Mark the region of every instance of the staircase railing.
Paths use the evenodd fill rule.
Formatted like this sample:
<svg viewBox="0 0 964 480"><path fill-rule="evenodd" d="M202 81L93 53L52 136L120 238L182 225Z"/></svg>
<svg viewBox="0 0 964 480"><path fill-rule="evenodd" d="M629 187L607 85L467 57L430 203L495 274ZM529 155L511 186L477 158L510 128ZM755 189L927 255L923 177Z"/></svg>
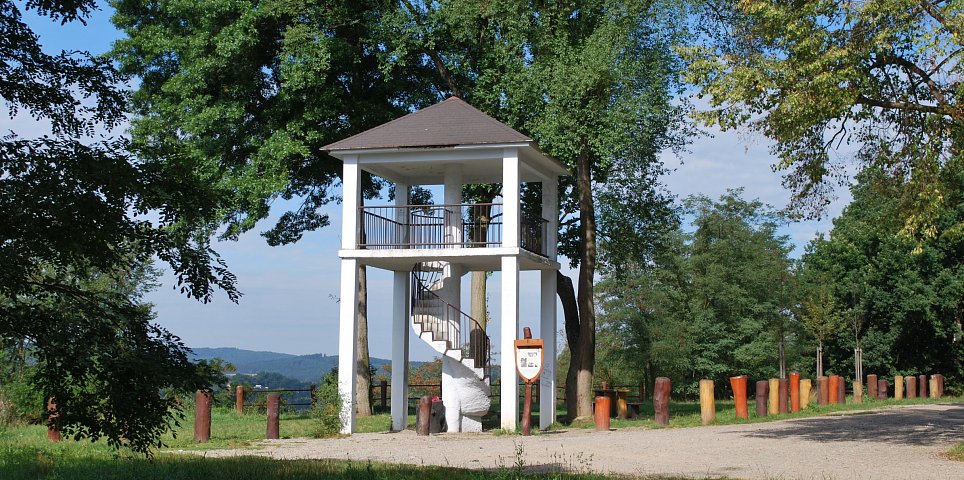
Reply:
<svg viewBox="0 0 964 480"><path fill-rule="evenodd" d="M422 263L417 263L412 271L412 285L411 312L413 321L419 323L423 332L431 332L433 341L445 341L448 349L460 349L464 358L473 359L473 367L483 369L484 378L490 378L490 340L477 320L445 301L433 289L441 286L442 272L425 269ZM470 332L466 336L463 332Z"/></svg>

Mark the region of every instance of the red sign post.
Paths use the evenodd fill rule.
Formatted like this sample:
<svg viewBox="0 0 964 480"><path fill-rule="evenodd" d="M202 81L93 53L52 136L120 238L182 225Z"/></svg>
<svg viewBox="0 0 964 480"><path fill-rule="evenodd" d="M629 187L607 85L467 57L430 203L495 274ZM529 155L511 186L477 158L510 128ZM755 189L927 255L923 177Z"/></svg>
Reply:
<svg viewBox="0 0 964 480"><path fill-rule="evenodd" d="M515 340L515 363L518 374L525 380L525 395L522 420L522 435L528 437L531 433L531 411L532 385L539 376L543 367L543 361L544 343L542 339L532 339L530 327L524 327L524 339Z"/></svg>

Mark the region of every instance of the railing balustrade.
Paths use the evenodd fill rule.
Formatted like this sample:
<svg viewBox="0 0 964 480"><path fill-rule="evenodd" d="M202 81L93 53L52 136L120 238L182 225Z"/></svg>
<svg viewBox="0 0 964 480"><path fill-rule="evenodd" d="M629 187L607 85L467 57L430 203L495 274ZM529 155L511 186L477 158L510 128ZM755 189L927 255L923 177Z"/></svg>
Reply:
<svg viewBox="0 0 964 480"><path fill-rule="evenodd" d="M382 206L359 206L362 228L359 245L361 249L415 249L460 247L467 248L501 247L503 234L502 204L492 203L471 204ZM520 247L541 255L547 255L547 245L548 221L536 215L522 214L520 222Z"/></svg>

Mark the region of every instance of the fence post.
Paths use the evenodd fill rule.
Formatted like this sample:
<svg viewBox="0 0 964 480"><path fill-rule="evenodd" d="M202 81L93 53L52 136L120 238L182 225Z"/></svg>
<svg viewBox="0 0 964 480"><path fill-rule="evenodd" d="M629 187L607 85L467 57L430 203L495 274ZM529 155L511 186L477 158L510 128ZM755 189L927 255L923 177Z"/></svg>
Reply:
<svg viewBox="0 0 964 480"><path fill-rule="evenodd" d="M279 406L280 394L276 393L272 393L267 396L267 426L266 439L279 439Z"/></svg>
<svg viewBox="0 0 964 480"><path fill-rule="evenodd" d="M757 417L767 417L767 402L769 395L769 382L766 380L760 380L756 382L755 396L756 398L756 413Z"/></svg>
<svg viewBox="0 0 964 480"><path fill-rule="evenodd" d="M62 438L60 433L58 420L59 414L56 409L56 404L53 397L50 397L47 402L48 420L48 427L47 436L50 441L57 442L61 441Z"/></svg>
<svg viewBox="0 0 964 480"><path fill-rule="evenodd" d="M668 425L669 419L669 413L668 408L670 400L671 388L671 380L666 377L658 377L655 382L654 391L654 400L655 422L659 425Z"/></svg>
<svg viewBox="0 0 964 480"><path fill-rule="evenodd" d="M701 419L703 426L715 422L715 404L714 381L710 379L703 379L699 383L701 414Z"/></svg>
<svg viewBox="0 0 964 480"><path fill-rule="evenodd" d="M244 389L242 385L236 385L236 397L235 401L236 413L239 415L243 415L244 399Z"/></svg>
<svg viewBox="0 0 964 480"><path fill-rule="evenodd" d="M387 400L388 384L387 380L382 379L380 383L380 387L381 407L383 410L387 408Z"/></svg>
<svg viewBox="0 0 964 480"><path fill-rule="evenodd" d="M201 443L209 441L211 430L211 422L212 392L209 390L197 390L195 394L195 409L194 432L194 441Z"/></svg>

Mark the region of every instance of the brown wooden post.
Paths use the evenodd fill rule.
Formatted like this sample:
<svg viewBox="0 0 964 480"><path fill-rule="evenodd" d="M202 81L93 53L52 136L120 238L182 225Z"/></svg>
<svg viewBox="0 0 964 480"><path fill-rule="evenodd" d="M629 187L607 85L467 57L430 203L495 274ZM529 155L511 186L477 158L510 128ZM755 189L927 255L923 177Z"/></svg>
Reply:
<svg viewBox="0 0 964 480"><path fill-rule="evenodd" d="M735 410L735 414L737 418L748 419L747 388L748 377L745 375L739 375L741 376L730 377L730 381L734 396Z"/></svg>
<svg viewBox="0 0 964 480"><path fill-rule="evenodd" d="M432 400L430 396L423 396L419 399L418 406L418 412L416 426L416 433L420 436L428 436L430 433L430 422L432 411Z"/></svg>
<svg viewBox="0 0 964 480"><path fill-rule="evenodd" d="M279 439L279 412L280 394L276 393L272 393L267 396L267 428L266 439Z"/></svg>
<svg viewBox="0 0 964 480"><path fill-rule="evenodd" d="M801 409L807 409L809 405L812 393L812 379L802 379L800 382Z"/></svg>
<svg viewBox="0 0 964 480"><path fill-rule="evenodd" d="M800 387L800 374L794 371L789 373L790 389L790 408L792 413L797 413L801 410Z"/></svg>
<svg viewBox="0 0 964 480"><path fill-rule="evenodd" d="M839 375L830 375L828 382L829 389L828 390L828 404L835 404L839 403L838 399L839 391Z"/></svg>
<svg viewBox="0 0 964 480"><path fill-rule="evenodd" d="M894 379L894 396L895 400L903 400L904 396L904 377L901 375L896 375Z"/></svg>
<svg viewBox="0 0 964 480"><path fill-rule="evenodd" d="M826 376L819 376L818 379L818 405L822 406L826 406L829 402L829 378Z"/></svg>
<svg viewBox="0 0 964 480"><path fill-rule="evenodd" d="M767 403L769 395L768 391L769 383L767 380L760 380L756 382L755 396L756 398L756 413L757 417L767 417Z"/></svg>
<svg viewBox="0 0 964 480"><path fill-rule="evenodd" d="M845 404L846 400L846 380L844 376L838 376L837 381L837 399L839 404Z"/></svg>
<svg viewBox="0 0 964 480"><path fill-rule="evenodd" d="M525 384L525 393L521 426L521 431L523 436L531 436L531 415L532 393L532 383L528 381Z"/></svg>
<svg viewBox="0 0 964 480"><path fill-rule="evenodd" d="M203 443L209 441L211 432L211 420L212 392L209 390L197 390L195 396L194 442Z"/></svg>
<svg viewBox="0 0 964 480"><path fill-rule="evenodd" d="M909 375L905 377L906 390L906 394L908 399L915 399L917 396L917 377L913 375Z"/></svg>
<svg viewBox="0 0 964 480"><path fill-rule="evenodd" d="M927 387L927 375L918 375L918 397L922 399L927 398L928 394Z"/></svg>
<svg viewBox="0 0 964 480"><path fill-rule="evenodd" d="M778 409L779 413L783 414L788 413L788 380L785 378L780 378L778 382L779 393L778 394Z"/></svg>
<svg viewBox="0 0 964 480"><path fill-rule="evenodd" d="M595 431L610 431L610 420L611 400L609 396L602 395L595 397L595 409L594 413Z"/></svg>
<svg viewBox="0 0 964 480"><path fill-rule="evenodd" d="M860 404L863 403L863 386L861 380L853 380L853 395L854 403Z"/></svg>
<svg viewBox="0 0 964 480"><path fill-rule="evenodd" d="M878 378L876 374L867 375L867 380L868 398L873 400L878 398L878 394L877 390L878 386Z"/></svg>
<svg viewBox="0 0 964 480"><path fill-rule="evenodd" d="M669 406L671 390L671 382L669 378L665 377L658 377L655 382L654 389L654 401L655 420L656 424L666 426L669 422Z"/></svg>
<svg viewBox="0 0 964 480"><path fill-rule="evenodd" d="M878 386L877 391L878 395L878 399L886 400L888 397L889 382L885 379L879 379L878 382Z"/></svg>
<svg viewBox="0 0 964 480"><path fill-rule="evenodd" d="M53 442L60 442L62 438L59 427L59 423L58 419L59 415L57 411L56 404L52 396L47 400L47 410L48 414L47 423L48 427L47 434L48 439Z"/></svg>
<svg viewBox="0 0 964 480"><path fill-rule="evenodd" d="M244 399L244 387L241 385L236 385L236 396L235 401L236 413L239 415L243 415Z"/></svg>
<svg viewBox="0 0 964 480"><path fill-rule="evenodd" d="M388 384L387 380L383 379L380 383L380 389L381 407L383 410L387 408L387 400Z"/></svg>
<svg viewBox="0 0 964 480"><path fill-rule="evenodd" d="M943 397L944 391L944 383L945 377L941 374L936 374L937 380L937 388L938 392L937 397L939 399Z"/></svg>
<svg viewBox="0 0 964 480"><path fill-rule="evenodd" d="M714 381L709 379L702 379L699 383L701 414L701 419L703 426L715 422L715 404Z"/></svg>

